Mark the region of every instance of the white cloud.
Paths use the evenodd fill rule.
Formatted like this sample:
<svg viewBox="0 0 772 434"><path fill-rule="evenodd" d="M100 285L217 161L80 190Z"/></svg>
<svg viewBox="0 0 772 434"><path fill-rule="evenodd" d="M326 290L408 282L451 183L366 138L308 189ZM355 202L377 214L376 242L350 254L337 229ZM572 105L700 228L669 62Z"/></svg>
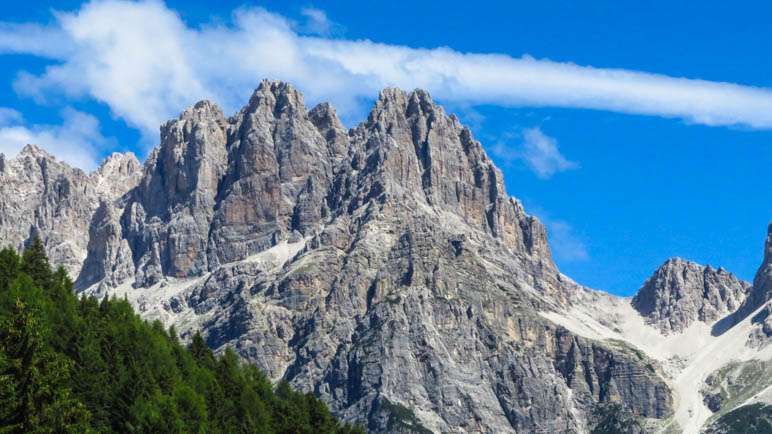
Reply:
<svg viewBox="0 0 772 434"><path fill-rule="evenodd" d="M557 145L557 140L544 134L539 127L524 129L522 133L523 142L520 147L513 148L500 141L491 148L492 153L506 162L510 163L517 160L522 160L539 178L547 179L558 172L579 168L579 163L567 160L560 152Z"/></svg>
<svg viewBox="0 0 772 434"><path fill-rule="evenodd" d="M309 103L333 101L346 122L362 119L368 103L383 87L424 88L443 103L463 105L490 104L505 106L552 106L585 108L678 118L694 123L718 126L740 125L763 129L772 128L772 93L769 89L617 69L602 69L527 57L515 58L506 55L461 53L448 48L425 49L327 37L333 25L321 10L304 9L305 32L291 20L256 7L237 9L230 24L214 23L192 28L160 1L93 0L71 13L57 13L54 25L0 23L0 52L26 53L56 60L39 76L21 72L15 84L16 91L44 102L54 95L94 100L107 104L114 116L141 130L148 145L156 143L158 125L200 99L213 99L230 114L242 106L262 77L288 80L304 92Z"/></svg>
<svg viewBox="0 0 772 434"><path fill-rule="evenodd" d="M23 117L20 112L14 109L4 107L0 107L0 126L16 124L23 122Z"/></svg>
<svg viewBox="0 0 772 434"><path fill-rule="evenodd" d="M70 54L70 47L67 36L61 29L46 26L34 23L0 23L0 53L11 53L20 52L45 57L58 59Z"/></svg>
<svg viewBox="0 0 772 434"><path fill-rule="evenodd" d="M305 24L299 29L310 34L324 36L329 36L342 33L342 27L329 19L324 11L314 8L303 8L299 11L306 19Z"/></svg>
<svg viewBox="0 0 772 434"><path fill-rule="evenodd" d="M59 160L64 161L71 165L88 171L97 168L100 156L99 151L112 143L102 136L97 119L90 115L75 110L71 108L65 108L61 113L63 121L62 125L37 125L27 126L23 125L21 116L14 116L3 118L3 111L19 113L11 109L0 109L0 152L9 157L14 157L28 144L35 144L56 156Z"/></svg>
<svg viewBox="0 0 772 434"><path fill-rule="evenodd" d="M157 133L158 126L173 113L171 106L181 112L193 99L211 96L196 75L200 73L190 60L191 54L197 48L188 37L190 33L177 15L159 2L138 3L110 1L88 3L76 14L57 14L59 27L51 30L66 34L71 47L63 63L51 66L40 76L21 74L14 85L18 92L43 100L49 94L64 94L69 97L89 97L108 104L115 115L147 133ZM216 52L210 50L208 62L218 62Z"/></svg>

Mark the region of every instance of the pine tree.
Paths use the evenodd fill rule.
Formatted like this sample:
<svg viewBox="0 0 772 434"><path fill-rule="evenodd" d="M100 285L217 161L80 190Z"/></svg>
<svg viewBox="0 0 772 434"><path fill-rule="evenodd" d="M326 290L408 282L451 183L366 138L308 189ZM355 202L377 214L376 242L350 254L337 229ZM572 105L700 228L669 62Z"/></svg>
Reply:
<svg viewBox="0 0 772 434"><path fill-rule="evenodd" d="M45 250L42 240L36 235L30 244L24 251L22 259L22 271L31 277L37 286L45 290L49 289L52 285L53 275Z"/></svg>
<svg viewBox="0 0 772 434"><path fill-rule="evenodd" d="M60 267L55 273L50 271L41 240L35 238L21 259L11 247L0 251L0 433L33 432L88 432L295 433L363 433L360 427L341 426L323 403L312 395L294 392L285 381L274 391L270 381L259 368L241 362L234 351L228 349L217 358L199 332L194 335L189 348L182 346L173 327L166 331L160 321L151 324L138 317L126 299L77 297L66 271Z"/></svg>
<svg viewBox="0 0 772 434"><path fill-rule="evenodd" d="M73 362L45 347L43 332L40 328L38 315L21 301L17 300L14 315L1 323L0 328L0 372L4 385L0 399L2 405L1 432L62 432L87 430L89 414L80 402L72 397L71 391L67 386Z"/></svg>
<svg viewBox="0 0 772 434"><path fill-rule="evenodd" d="M190 347L190 351L193 357L198 363L201 366L214 370L216 366L216 360L213 353L208 347L205 340L200 333L200 331L197 331L193 337Z"/></svg>
<svg viewBox="0 0 772 434"><path fill-rule="evenodd" d="M9 246L0 251L0 292L6 291L11 283L18 275L21 270L21 261L15 249Z"/></svg>
<svg viewBox="0 0 772 434"><path fill-rule="evenodd" d="M170 340L176 343L178 342L178 337L176 329L174 325L171 325L169 329L168 334Z"/></svg>

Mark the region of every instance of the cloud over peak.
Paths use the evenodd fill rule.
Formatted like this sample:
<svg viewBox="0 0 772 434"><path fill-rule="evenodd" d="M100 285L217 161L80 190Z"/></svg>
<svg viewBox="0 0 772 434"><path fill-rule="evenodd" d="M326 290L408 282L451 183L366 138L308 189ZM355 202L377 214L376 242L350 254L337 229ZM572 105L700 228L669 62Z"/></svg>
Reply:
<svg viewBox="0 0 772 434"><path fill-rule="evenodd" d="M27 144L40 145L59 159L73 166L89 171L95 169L99 164L98 150L107 146L116 145L113 141L102 136L98 120L91 115L66 107L61 111L62 125L37 125L25 126L21 115L14 110L0 107L0 152L10 157L17 155Z"/></svg>
<svg viewBox="0 0 772 434"><path fill-rule="evenodd" d="M158 125L204 97L218 102L228 114L240 107L263 76L289 81L304 92L309 103L332 101L346 121L362 118L368 102L384 87L395 86L408 90L419 87L428 90L440 102L462 105L541 106L585 108L683 119L688 122L716 126L740 125L762 129L772 128L772 93L769 89L617 69L603 69L527 57L517 58L499 54L463 53L444 47L429 49L331 37L341 29L319 9L302 9L303 23L257 8L236 9L229 23L212 23L196 27L188 26L177 13L158 1L94 0L73 12L57 12L55 24L19 23L0 23L0 53L23 53L52 60L44 72L36 75L21 71L14 85L17 92L43 102L55 95L98 101L110 107L112 114L143 133L147 145L155 144ZM535 153L548 156L551 166L536 158L527 161L543 176L570 168L574 164L558 155L555 145L536 129L526 141Z"/></svg>

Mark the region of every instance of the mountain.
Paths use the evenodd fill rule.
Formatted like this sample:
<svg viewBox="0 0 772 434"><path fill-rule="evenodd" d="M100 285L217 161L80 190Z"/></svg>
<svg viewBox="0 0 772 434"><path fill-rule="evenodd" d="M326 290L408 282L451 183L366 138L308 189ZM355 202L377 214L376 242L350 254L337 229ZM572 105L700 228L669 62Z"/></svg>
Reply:
<svg viewBox="0 0 772 434"><path fill-rule="evenodd" d="M765 303L772 298L772 224L769 225L765 246L763 262L754 279L753 286L753 290L748 301L748 310L754 310Z"/></svg>
<svg viewBox="0 0 772 434"><path fill-rule="evenodd" d="M752 288L748 296L740 307L730 316L726 318L715 327L714 333L720 333L729 328L766 304L772 297L772 222L768 229L764 252L764 257L761 265L755 276Z"/></svg>
<svg viewBox="0 0 772 434"><path fill-rule="evenodd" d="M623 343L651 359L674 394L674 413L667 418L656 432L713 433L745 433L767 425L767 414L772 413L772 344L772 305L765 297L764 275L770 268L770 237L767 238L765 257L753 285L739 280L722 268L717 270L678 258L669 259L648 279L632 299L618 298L602 292L585 292L569 307L556 312L542 313L546 317L585 338Z"/></svg>
<svg viewBox="0 0 772 434"><path fill-rule="evenodd" d="M0 211L0 240L5 244L20 249L26 245L38 234L42 237L49 256L55 264L62 265L74 276L78 275L86 255L86 248L90 238L89 224L101 201L110 203L134 187L140 179L141 165L133 154L114 154L107 158L95 172L88 174L57 161L50 155L34 145L27 145L16 158L8 159L0 153Z"/></svg>
<svg viewBox="0 0 772 434"><path fill-rule="evenodd" d="M727 272L673 258L664 264L631 301L582 287L559 272L552 259L544 226L506 192L502 175L469 130L421 90L383 89L366 120L347 131L328 102L307 110L302 95L288 83L263 81L242 110L227 119L216 105L204 100L161 127L160 143L140 168L133 155L113 155L93 174L84 174L30 146L15 159L0 159L0 190L25 198L21 203L0 195L0 241L20 248L34 234L40 234L54 263L66 265L79 290L92 295L126 297L145 318L174 326L184 342L200 330L210 348L220 353L231 347L242 359L260 366L274 382L281 379L324 400L335 414L377 432L647 432L664 429L696 432L713 415L708 397L716 393L704 380L728 364L768 356L763 333L766 278L757 278L752 287ZM731 317L733 326L718 334L712 328ZM723 400L723 411L729 411L742 394ZM718 348L728 351L718 357L708 357Z"/></svg>
<svg viewBox="0 0 772 434"><path fill-rule="evenodd" d="M666 333L683 331L696 321L713 322L736 310L743 303L751 286L749 283L738 280L735 276L721 268L716 270L709 266L703 267L695 263L677 258L673 258L668 260L659 268L653 274L639 290L632 301L633 307L646 319L647 323L656 326Z"/></svg>

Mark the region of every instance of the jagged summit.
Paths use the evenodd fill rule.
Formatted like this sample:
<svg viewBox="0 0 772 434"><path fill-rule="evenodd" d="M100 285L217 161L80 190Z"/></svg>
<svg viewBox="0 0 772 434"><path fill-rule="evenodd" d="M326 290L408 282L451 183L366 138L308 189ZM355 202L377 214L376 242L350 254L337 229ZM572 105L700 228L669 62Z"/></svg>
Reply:
<svg viewBox="0 0 772 434"><path fill-rule="evenodd" d="M387 206L428 206L454 215L501 240L511 249L537 255L553 267L544 229L536 219L525 214L519 201L507 196L501 174L469 131L432 102L428 93L419 89L409 94L393 87L382 91L367 120L346 133L331 104L323 103L308 112L302 95L288 83L263 80L243 109L226 120L217 106L205 100L184 111L178 119L167 122L161 129L161 145L151 154L145 165L146 176L131 198L121 219L132 249L140 285L151 285L165 275L180 277L200 275L219 265L239 260L275 245L295 231L305 236L320 228L330 216L347 213L377 195Z"/></svg>
<svg viewBox="0 0 772 434"><path fill-rule="evenodd" d="M27 156L47 158L55 158L47 152L45 150L34 144L28 144L23 147L24 148L20 151L19 156L23 157Z"/></svg>
<svg viewBox="0 0 772 434"><path fill-rule="evenodd" d="M286 82L263 80L245 106L228 118L212 101L201 101L161 126L160 143L141 166L133 154L113 154L89 175L62 163L33 145L14 158L0 157L0 242L21 248L34 233L42 236L52 263L65 265L85 293L126 297L145 318L175 326L184 341L199 329L214 350L232 347L243 359L258 364L273 380L286 379L298 388L323 398L338 416L365 424L371 432L589 432L610 427L632 427L647 432L697 432L715 408L740 405L720 390L730 379L718 381L731 365L732 394L745 365L768 364L772 339L772 225L769 229L764 260L752 286L723 270L673 257L658 268L631 300L584 288L560 273L553 263L544 226L506 192L502 175L469 130L421 90L383 89L365 120L346 130L329 102L307 109L302 94ZM762 375L754 384L772 387Z"/></svg>
<svg viewBox="0 0 772 434"><path fill-rule="evenodd" d="M421 90L384 89L364 122L346 131L330 103L307 109L302 94L286 83L263 81L243 108L227 119L212 102L201 101L161 127L160 144L139 169L130 156L111 158L103 166L108 178L121 179L130 190L98 189L85 174L78 194L36 197L21 214L49 213L51 222L70 221L52 212L82 199L75 223L58 232L45 225L40 231L63 234L62 244L77 237L77 287L91 294L126 296L146 318L174 324L183 340L200 329L213 349L233 348L241 357L260 366L274 380L283 379L324 399L335 413L351 421L361 421L373 432L428 429L439 432L587 432L600 423L598 413L624 420L666 418L675 403L669 386L646 360L607 342L589 339L557 325L539 312L566 309L583 289L560 273L551 258L545 227L505 191L503 176L470 131ZM23 185L43 189L47 184L39 179ZM68 182L81 178L69 173L61 177Z"/></svg>
<svg viewBox="0 0 772 434"><path fill-rule="evenodd" d="M208 119L212 118L219 119L224 119L221 108L216 104L208 100L201 100L193 106L189 107L182 112L177 120L188 120L192 121L196 120L200 121L204 119ZM174 120L169 120L167 124L175 122Z"/></svg>
<svg viewBox="0 0 772 434"><path fill-rule="evenodd" d="M696 321L709 323L717 320L738 308L745 299L751 285L746 282L738 280L735 276L721 268L715 270L709 265L704 267L691 261L687 261L680 258L671 258L658 268L639 290L632 302L633 307L651 324L659 328L665 333L679 333Z"/></svg>
<svg viewBox="0 0 772 434"><path fill-rule="evenodd" d="M113 202L136 185L141 175L141 167L133 154L114 154L108 157L98 169L87 175L81 170L59 161L37 145L26 145L18 155L10 159L0 156L0 210L0 239L4 245L11 245L19 249L26 245L34 235L39 234L43 240L52 263L64 266L74 278L78 275L86 255L86 247L89 241L89 222L101 201Z"/></svg>
<svg viewBox="0 0 772 434"><path fill-rule="evenodd" d="M754 278L753 284L746 298L741 305L730 315L723 319L713 327L713 331L714 335L720 335L745 319L772 299L772 222L768 227L767 235L764 248L764 254L762 262ZM772 337L772 329L770 329L768 334Z"/></svg>
<svg viewBox="0 0 772 434"><path fill-rule="evenodd" d="M295 111L306 111L303 95L293 87L290 83L277 80L271 81L263 79L250 98L246 106L239 113L259 112L259 107L264 106L275 112L273 116L279 116L283 112L290 114Z"/></svg>
<svg viewBox="0 0 772 434"><path fill-rule="evenodd" d="M643 432L672 432L695 433L704 432L707 424L721 417L732 419L732 411L754 402L772 405L772 397L767 392L772 389L772 377L766 374L772 370L772 302L764 301L762 281L768 258L764 261L753 286L736 278L721 267L702 266L679 258L671 258L660 266L641 288L632 301L596 291L581 292L570 307L542 313L549 319L584 337L614 342L653 360L651 368L660 366L673 389L676 403L672 417L665 425L643 429ZM761 295L755 300L751 295L755 293Z"/></svg>
<svg viewBox="0 0 772 434"><path fill-rule="evenodd" d="M42 164L53 163L61 167L66 167L73 171L84 173L81 169L72 167L67 163L63 161L58 161L54 156L38 145L34 144L26 144L16 156L10 158L3 153L0 153L0 159L6 163L21 167L25 164L29 164L39 159L47 161L44 163L33 163L36 164ZM101 164L88 175L93 177L98 173L105 177L108 172L119 172L125 174L129 172L135 172L141 165L133 152L122 153L118 152L114 152L104 158Z"/></svg>
<svg viewBox="0 0 772 434"><path fill-rule="evenodd" d="M753 289L748 301L748 310L753 311L764 303L772 298L772 222L769 226L764 249L764 256L761 264L754 278Z"/></svg>
<svg viewBox="0 0 772 434"><path fill-rule="evenodd" d="M102 162L97 170L103 171L107 168L112 168L124 166L141 166L141 165L133 152L119 153L121 152L115 152L104 158Z"/></svg>

